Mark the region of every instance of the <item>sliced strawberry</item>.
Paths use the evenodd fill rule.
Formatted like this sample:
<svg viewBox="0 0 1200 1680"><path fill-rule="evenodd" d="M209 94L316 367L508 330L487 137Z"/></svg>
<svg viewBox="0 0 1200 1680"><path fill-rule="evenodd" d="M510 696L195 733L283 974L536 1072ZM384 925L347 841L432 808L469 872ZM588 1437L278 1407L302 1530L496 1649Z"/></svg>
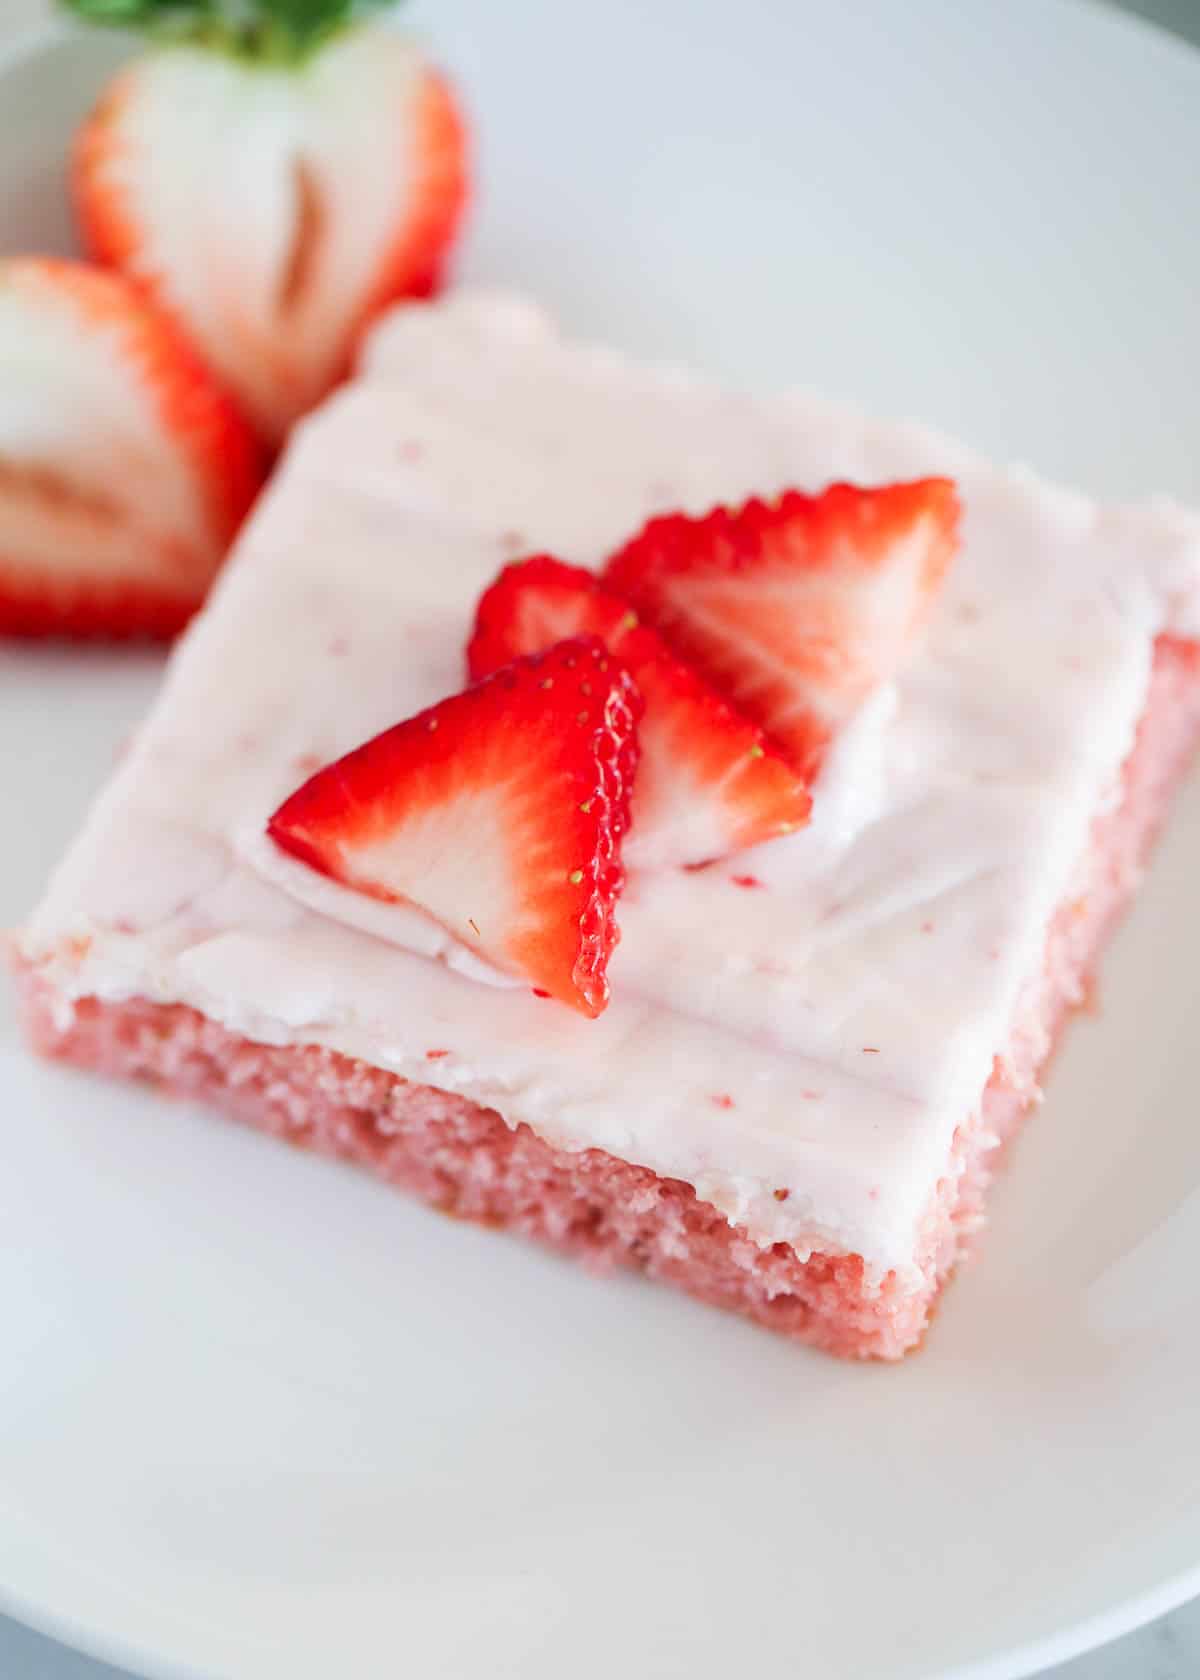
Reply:
<svg viewBox="0 0 1200 1680"><path fill-rule="evenodd" d="M956 550L959 504L953 483L941 478L873 488L836 483L816 497L789 490L774 502L752 500L738 510L719 508L701 519L675 515L655 519L608 563L603 576L689 661L784 748L807 781L818 773L831 737L874 686L892 677L937 593Z"/></svg>
<svg viewBox="0 0 1200 1680"><path fill-rule="evenodd" d="M252 430L174 325L150 309L141 295L120 277L82 264L45 259L13 259L0 266L0 634L98 637L175 634L199 606L261 481L262 464Z"/></svg>
<svg viewBox="0 0 1200 1680"><path fill-rule="evenodd" d="M344 26L345 5L325 0L297 9L250 0L237 9L175 9L181 42L138 59L111 84L78 135L74 166L75 201L82 235L92 255L125 271L180 321L272 444L347 372L359 334L373 313L397 298L431 292L459 221L466 195L465 130L449 87L404 37L388 27ZM129 0L117 21L148 21L137 17L137 0ZM82 0L67 0L91 17L98 9Z"/></svg>
<svg viewBox="0 0 1200 1680"><path fill-rule="evenodd" d="M635 678L646 706L639 732L641 760L633 796L631 833L623 854L629 866L646 869L701 863L779 836L807 822L811 801L803 782L758 727L737 712L699 676L675 656L656 633L640 625L628 602L604 588L591 573L542 555L506 568L481 599L467 656L471 677L482 677L519 655L537 652L565 636L597 635Z"/></svg>
<svg viewBox="0 0 1200 1680"><path fill-rule="evenodd" d="M625 882L620 858L637 755L636 722L642 706L632 679L594 637L563 642L540 657L516 660L484 682L386 731L312 777L271 817L267 830L281 847L325 874L376 899L416 904L489 962L526 977L536 989L595 1017L608 1003L607 964L618 935L613 908Z"/></svg>

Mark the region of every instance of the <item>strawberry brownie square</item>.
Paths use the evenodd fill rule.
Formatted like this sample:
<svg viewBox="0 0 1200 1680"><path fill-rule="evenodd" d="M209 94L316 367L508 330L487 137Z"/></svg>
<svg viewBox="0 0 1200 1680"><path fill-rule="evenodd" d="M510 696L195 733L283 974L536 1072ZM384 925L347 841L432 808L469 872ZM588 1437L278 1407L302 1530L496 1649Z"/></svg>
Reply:
<svg viewBox="0 0 1200 1680"><path fill-rule="evenodd" d="M466 296L393 314L373 334L358 377L301 427L210 601L174 655L160 699L17 943L31 1039L41 1052L201 1098L273 1134L361 1164L444 1210L529 1234L600 1265L629 1265L796 1338L851 1357L897 1358L914 1345L973 1231L999 1151L1039 1095L1039 1074L1122 909L1200 731L1200 519L1168 506L1101 507L910 424L888 424L804 395L751 401L689 376L565 342L537 310L515 300Z"/></svg>

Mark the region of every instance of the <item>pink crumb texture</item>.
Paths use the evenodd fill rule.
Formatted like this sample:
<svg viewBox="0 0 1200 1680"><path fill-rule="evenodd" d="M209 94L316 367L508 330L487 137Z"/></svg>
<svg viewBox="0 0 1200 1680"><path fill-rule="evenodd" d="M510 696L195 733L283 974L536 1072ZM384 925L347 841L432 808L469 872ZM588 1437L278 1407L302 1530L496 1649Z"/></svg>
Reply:
<svg viewBox="0 0 1200 1680"><path fill-rule="evenodd" d="M210 1103L233 1117L287 1141L364 1166L443 1212L534 1237L601 1269L631 1267L791 1337L848 1358L895 1360L920 1343L943 1285L981 1225L985 1194L1000 1155L1039 1096L1039 1076L1071 1011L1086 1004L1097 955L1136 888L1142 862L1164 816L1169 798L1200 737L1200 649L1165 637L1158 644L1148 704L1123 775L1124 799L1097 819L1076 879L1049 929L1043 963L1024 988L1007 1043L998 1047L992 1074L975 1112L963 1118L917 1236L918 1287L903 1286L894 1273L873 1281L858 1254L816 1253L803 1259L785 1243L762 1249L685 1184L596 1150L567 1154L473 1102L317 1047L279 1048L250 1042L184 1006L82 999L69 1009L30 968L19 976L29 1037L40 1053L114 1076L147 1080L172 1093Z"/></svg>

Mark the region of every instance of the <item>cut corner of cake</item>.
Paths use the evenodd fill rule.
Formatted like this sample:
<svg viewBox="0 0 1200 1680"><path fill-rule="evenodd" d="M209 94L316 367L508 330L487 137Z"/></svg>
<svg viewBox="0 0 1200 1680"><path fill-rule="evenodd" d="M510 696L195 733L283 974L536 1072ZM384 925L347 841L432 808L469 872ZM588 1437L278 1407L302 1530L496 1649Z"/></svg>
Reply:
<svg viewBox="0 0 1200 1680"><path fill-rule="evenodd" d="M920 1341L941 1288L979 1225L993 1163L1037 1096L1040 1073L1122 910L1200 732L1200 519L1168 504L1104 505L987 461L921 427L883 422L804 394L758 400L568 340L523 301L469 296L393 312L372 335L357 377L301 426L206 607L174 653L159 698L16 943L30 1041L44 1054L197 1098L270 1133L361 1164L440 1209L529 1235L602 1265L629 1266L834 1354L895 1359ZM847 482L875 486L932 475L955 479L963 510L961 547L919 641L838 733L816 783L807 827L697 869L633 870L620 900L609 1006L593 1020L498 971L411 903L374 900L284 854L266 838L271 813L314 771L465 686L464 650L477 600L507 562L539 552L594 570L650 518Z"/></svg>

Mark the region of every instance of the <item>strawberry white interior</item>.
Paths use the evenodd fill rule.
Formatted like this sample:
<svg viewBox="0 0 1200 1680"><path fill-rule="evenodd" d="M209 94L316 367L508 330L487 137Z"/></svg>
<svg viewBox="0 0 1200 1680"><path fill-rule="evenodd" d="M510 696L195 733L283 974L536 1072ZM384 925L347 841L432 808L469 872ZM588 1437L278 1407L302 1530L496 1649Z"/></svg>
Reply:
<svg viewBox="0 0 1200 1680"><path fill-rule="evenodd" d="M266 435L277 435L281 415L309 405L342 369L349 298L352 308L364 303L402 226L412 196L413 112L425 71L424 61L398 33L347 33L298 70L241 64L231 56L200 50L163 55L132 87L103 174L139 233L141 270L158 278L167 301L186 319L211 362L241 396ZM391 136L391 151L380 158L380 132Z"/></svg>
<svg viewBox="0 0 1200 1680"><path fill-rule="evenodd" d="M489 950L537 929L533 907L522 903L520 891L521 866L526 862L524 851L514 855L514 842L526 849L530 842L509 810L508 789L489 786L472 795L457 793L450 806L408 816L401 834L393 833L372 843L346 846L341 857L348 878L376 891L389 892L388 883L403 879L407 897L467 947L483 944ZM472 922L481 930L474 936Z"/></svg>
<svg viewBox="0 0 1200 1680"><path fill-rule="evenodd" d="M640 788L651 798L655 811L670 810L670 817L645 839L635 825L626 842L623 856L628 868L641 871L662 868L664 859L704 859L721 855L727 848L727 837L732 823L736 821L736 805L728 816L723 809L723 798L729 803L725 786L697 776L695 764L681 755L670 763L641 761L638 772ZM727 781L736 773L732 769Z"/></svg>
<svg viewBox="0 0 1200 1680"><path fill-rule="evenodd" d="M116 576L134 583L140 574L159 587L174 576L184 594L201 590L212 571L215 544L206 487L163 422L152 380L138 381L138 346L129 343L123 324L89 315L70 294L13 283L0 288L0 458L0 552L10 564L26 562L46 579L61 565L73 580L93 576L102 583Z"/></svg>
<svg viewBox="0 0 1200 1680"><path fill-rule="evenodd" d="M1168 507L1108 508L983 462L957 443L800 395L759 403L601 351L565 345L537 311L512 301L467 298L394 313L373 336L362 377L303 427L210 604L175 659L162 698L23 937L61 994L187 1002L234 1030L274 1043L321 1042L401 1074L463 1093L569 1148L597 1147L689 1183L760 1241L847 1248L880 1270L909 1264L916 1224L944 1165L954 1129L977 1105L1024 979L1038 969L1045 932L1134 736L1158 632L1200 633L1200 520ZM504 560L539 549L595 565L650 514L847 477L869 483L933 473L957 477L966 507L964 545L924 638L892 689L872 697L824 768L809 829L702 871L636 875L621 902L610 1009L594 1022L517 987L484 985L443 933L410 910L369 904L244 844L313 767L459 687L474 601Z"/></svg>

